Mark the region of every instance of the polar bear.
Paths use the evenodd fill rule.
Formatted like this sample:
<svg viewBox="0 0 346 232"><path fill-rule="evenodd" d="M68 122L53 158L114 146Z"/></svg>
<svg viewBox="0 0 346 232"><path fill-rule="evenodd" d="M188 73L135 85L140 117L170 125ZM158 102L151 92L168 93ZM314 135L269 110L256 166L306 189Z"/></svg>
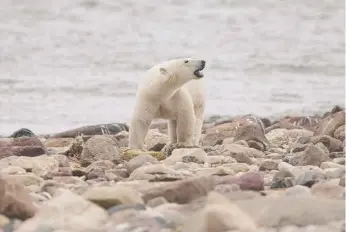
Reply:
<svg viewBox="0 0 346 232"><path fill-rule="evenodd" d="M144 140L153 119L160 118L168 120L168 131L170 138L170 143L182 147L189 147L198 146L201 134L204 116L205 102L205 95L202 70L205 68L206 60L201 60L189 58L185 58L170 60L154 66L147 71L143 79L139 84L136 95L136 102L129 129L129 148L136 149L145 150Z"/></svg>

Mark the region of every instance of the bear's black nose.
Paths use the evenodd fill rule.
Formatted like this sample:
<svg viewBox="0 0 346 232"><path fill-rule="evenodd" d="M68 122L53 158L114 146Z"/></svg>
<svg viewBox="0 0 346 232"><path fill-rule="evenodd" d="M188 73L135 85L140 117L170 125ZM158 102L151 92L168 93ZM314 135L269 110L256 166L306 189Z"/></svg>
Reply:
<svg viewBox="0 0 346 232"><path fill-rule="evenodd" d="M206 61L204 60L202 60L201 63L203 66L205 65Z"/></svg>

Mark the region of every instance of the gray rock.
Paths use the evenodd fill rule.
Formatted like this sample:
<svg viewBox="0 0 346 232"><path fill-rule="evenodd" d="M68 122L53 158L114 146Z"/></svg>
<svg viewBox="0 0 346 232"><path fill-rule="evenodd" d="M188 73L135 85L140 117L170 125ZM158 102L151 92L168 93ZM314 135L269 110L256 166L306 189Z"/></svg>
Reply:
<svg viewBox="0 0 346 232"><path fill-rule="evenodd" d="M273 170L277 170L278 168L278 162L271 160L265 160L261 162L259 168L260 171Z"/></svg>
<svg viewBox="0 0 346 232"><path fill-rule="evenodd" d="M298 165L300 166L311 165L320 166L323 162L331 160L327 154L322 150L314 145L310 144L300 155L299 161Z"/></svg>
<svg viewBox="0 0 346 232"><path fill-rule="evenodd" d="M305 186L310 187L315 184L326 179L326 176L322 173L314 170L310 170L310 171L303 172L303 173L299 175L296 179L296 183L297 185L301 185Z"/></svg>
<svg viewBox="0 0 346 232"><path fill-rule="evenodd" d="M276 173L275 173L273 177L273 178L270 189L284 188L288 188L294 186L296 182L294 176L291 172L287 171L280 171Z"/></svg>

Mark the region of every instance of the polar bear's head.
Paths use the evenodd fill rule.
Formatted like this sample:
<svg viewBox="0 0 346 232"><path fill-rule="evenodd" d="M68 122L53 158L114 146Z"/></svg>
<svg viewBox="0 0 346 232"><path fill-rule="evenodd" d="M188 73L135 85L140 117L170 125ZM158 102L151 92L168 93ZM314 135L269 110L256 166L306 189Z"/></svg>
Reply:
<svg viewBox="0 0 346 232"><path fill-rule="evenodd" d="M189 58L184 58L182 59L178 59L167 61L159 65L160 69L159 69L161 74L168 77L173 80L181 82L187 82L194 79L199 79L203 77L203 75L202 71L204 68L206 63L205 60L201 60Z"/></svg>

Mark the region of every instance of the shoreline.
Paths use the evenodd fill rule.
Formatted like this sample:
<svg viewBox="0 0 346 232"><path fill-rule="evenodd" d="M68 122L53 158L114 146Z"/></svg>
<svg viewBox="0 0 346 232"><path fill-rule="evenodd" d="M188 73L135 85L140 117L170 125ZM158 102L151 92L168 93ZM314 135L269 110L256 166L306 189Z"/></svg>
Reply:
<svg viewBox="0 0 346 232"><path fill-rule="evenodd" d="M327 109L326 111L320 111L313 114L307 115L300 113L281 113L280 116L259 116L251 113L242 115L236 115L232 116L228 115L224 115L212 114L205 117L203 125L204 130L208 125L212 125L215 123L220 123L232 120L232 118L240 117L246 115L252 115L257 118L266 120L272 123L277 122L283 119L288 117L295 118L321 118L329 112ZM100 125L119 124L124 125L128 127L130 122L106 122L108 123L85 124L81 126L73 127L68 129L55 132L45 133L38 133L36 134L34 130L32 132L39 137L47 138L53 135L70 131L82 128ZM166 124L167 120L163 119L157 119L153 120L151 128L156 128L152 126L154 125L161 124ZM19 129L7 134L9 135L0 134L0 138L11 137L12 134L19 130L23 128L17 128ZM331 111L335 108L344 109L345 106L338 105L334 105L330 107ZM27 127L23 127L26 129L32 130Z"/></svg>

